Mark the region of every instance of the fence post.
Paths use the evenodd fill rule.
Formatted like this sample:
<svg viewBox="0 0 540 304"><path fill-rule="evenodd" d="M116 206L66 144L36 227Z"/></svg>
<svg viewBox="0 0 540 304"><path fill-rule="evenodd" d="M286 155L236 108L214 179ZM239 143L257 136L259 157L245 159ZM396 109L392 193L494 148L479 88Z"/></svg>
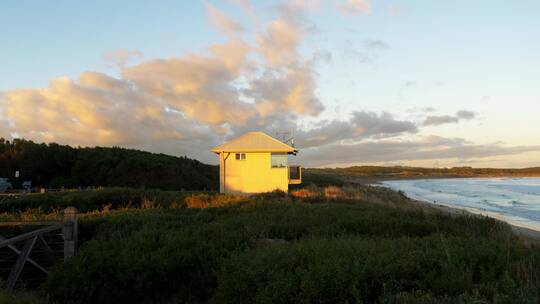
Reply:
<svg viewBox="0 0 540 304"><path fill-rule="evenodd" d="M62 232L64 241L64 260L68 259L76 254L77 246L77 239L78 229L77 220L78 210L74 207L67 207L64 211L64 220L62 228Z"/></svg>

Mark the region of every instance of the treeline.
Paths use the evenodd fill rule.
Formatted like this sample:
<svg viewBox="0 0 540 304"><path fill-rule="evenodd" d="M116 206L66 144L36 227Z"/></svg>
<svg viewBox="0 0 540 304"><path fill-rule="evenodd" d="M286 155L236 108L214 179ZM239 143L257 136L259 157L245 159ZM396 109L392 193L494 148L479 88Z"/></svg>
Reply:
<svg viewBox="0 0 540 304"><path fill-rule="evenodd" d="M419 167L397 166L390 167L378 166L351 166L353 167L329 169L309 169L313 173L332 173L346 175L353 175L371 177L498 177L517 176L521 177L534 176L540 176L540 167L517 169L480 168L466 167L438 168L427 168Z"/></svg>
<svg viewBox="0 0 540 304"><path fill-rule="evenodd" d="M186 157L176 157L172 156L116 147L109 148L99 147L91 148L71 147L66 145L38 143L22 139L15 139L11 142L0 137L0 177L9 178L15 188L20 187L23 181L31 181L33 187L59 188L63 187L70 188L94 186L112 186L153 188L171 190L213 190L218 188L218 168ZM14 178L17 170L20 174L19 178Z"/></svg>

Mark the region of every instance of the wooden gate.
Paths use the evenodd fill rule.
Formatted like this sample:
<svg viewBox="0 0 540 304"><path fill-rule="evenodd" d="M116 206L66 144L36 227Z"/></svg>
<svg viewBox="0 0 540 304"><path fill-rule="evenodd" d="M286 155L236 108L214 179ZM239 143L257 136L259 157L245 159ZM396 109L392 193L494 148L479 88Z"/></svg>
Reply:
<svg viewBox="0 0 540 304"><path fill-rule="evenodd" d="M63 253L63 259L68 259L76 254L78 229L77 220L77 209L73 207L69 207L64 210L64 222L4 222L0 223L0 227L34 226L38 227L43 225L43 227L15 236L8 238L0 236L0 250L8 250L16 255L5 284L5 288L10 291L14 290L24 268L26 264L31 264L33 267L46 275L48 274L47 265L51 265L58 261L58 249L51 248L50 243L45 236L54 232L62 237L64 247L59 250ZM33 258L31 254L36 245L40 247L42 254L50 261L46 264Z"/></svg>

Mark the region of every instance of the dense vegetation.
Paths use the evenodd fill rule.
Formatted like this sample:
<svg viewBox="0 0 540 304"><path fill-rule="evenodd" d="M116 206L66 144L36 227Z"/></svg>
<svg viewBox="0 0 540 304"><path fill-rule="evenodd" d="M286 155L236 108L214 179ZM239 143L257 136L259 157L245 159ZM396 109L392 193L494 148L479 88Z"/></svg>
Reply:
<svg viewBox="0 0 540 304"><path fill-rule="evenodd" d="M0 137L0 177L9 178L14 187L20 188L22 181L31 181L35 187L44 187L56 189L86 187L90 186L151 188L167 190L217 190L219 185L217 166L208 165L193 159L172 156L116 147L109 148L99 147L91 148L71 147L66 145L38 143L22 139L6 140ZM355 167L328 169L305 169L304 182L322 185L341 185L343 177L350 181L354 177L374 179L424 177L477 177L500 176L540 176L540 168L512 169L498 169L465 167L447 168L425 168L409 167L353 166ZM21 174L18 180L14 178L16 170Z"/></svg>
<svg viewBox="0 0 540 304"><path fill-rule="evenodd" d="M10 142L0 138L0 177L9 177L16 188L20 187L20 183L25 180L31 181L34 186L53 188L71 188L93 186L113 186L155 188L170 190L201 190L218 189L218 170L216 166L208 165L186 157L177 157L116 147L110 148L97 147L93 148L74 148L69 146L54 144L40 144L21 139L16 139ZM20 171L20 179L14 179L15 171Z"/></svg>
<svg viewBox="0 0 540 304"><path fill-rule="evenodd" d="M55 268L42 288L43 297L58 303L357 303L536 303L540 250L535 247L527 247L513 235L509 226L499 221L481 217L444 215L433 209L418 208L399 193L375 187L360 186L328 187L310 187L293 191L290 195L276 193L246 197L206 193L202 194L121 189L107 189L66 194L79 209L87 211L79 221L83 242L79 255ZM10 200L3 216L19 217L34 212L37 217L60 216L53 210L62 208L69 199L62 199L57 193L19 199L17 206ZM117 198L128 196L139 204L115 203ZM34 209L39 198L43 199L44 209Z"/></svg>
<svg viewBox="0 0 540 304"><path fill-rule="evenodd" d="M536 303L538 299L540 248L526 244L512 233L508 225L492 219L475 216L445 215L435 209L416 206L401 193L378 187L346 184L344 180L359 177L417 177L530 176L540 174L540 169L478 169L468 168L434 169L399 167L355 167L340 169L309 169L304 172L304 183L313 185L293 188L289 194L278 193L244 196L179 190L217 189L217 168L194 160L119 148L80 148L18 140L11 142L0 140L0 176L13 176L15 169L22 172L21 180L32 180L35 185L57 187L116 186L93 190L0 197L0 221L59 220L65 207L74 205L81 211L79 228L80 252L76 257L55 267L38 292L10 294L0 291L0 302L19 303L376 303ZM5 228L0 234L17 233Z"/></svg>
<svg viewBox="0 0 540 304"><path fill-rule="evenodd" d="M390 167L380 166L354 166L350 167L340 168L309 169L304 172L317 176L325 175L328 176L338 176L350 180L355 178L371 178L371 180L375 180L389 178L425 178L442 177L455 178L459 177L463 178L470 177L536 177L540 176L540 167L531 168L513 169L483 168L463 167L441 168L427 168L419 167L397 166Z"/></svg>

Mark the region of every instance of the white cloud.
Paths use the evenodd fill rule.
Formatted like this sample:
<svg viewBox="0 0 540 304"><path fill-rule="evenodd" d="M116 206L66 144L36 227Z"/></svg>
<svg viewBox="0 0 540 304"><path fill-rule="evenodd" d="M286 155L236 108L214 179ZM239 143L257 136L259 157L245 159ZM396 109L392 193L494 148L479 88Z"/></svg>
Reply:
<svg viewBox="0 0 540 304"><path fill-rule="evenodd" d="M262 33L256 38L259 45L259 49L265 59L270 65L275 67L292 64L298 60L299 55L297 49L300 42L304 35L301 28L297 27L283 19L278 19L271 22L268 26L266 32Z"/></svg>
<svg viewBox="0 0 540 304"><path fill-rule="evenodd" d="M358 13L363 13L365 14L370 12L371 10L371 6L369 1L367 0L340 0L342 1L337 1L336 5L338 10L339 11L344 14L353 15L360 14Z"/></svg>
<svg viewBox="0 0 540 304"><path fill-rule="evenodd" d="M248 51L247 45L241 41L235 40L224 45L214 46L210 48L212 52L209 56L191 55L180 58L162 59L149 61L130 68L123 71L123 77L133 83L141 91L157 98L170 107L183 113L186 117L206 124L217 125L226 123L239 124L244 123L248 117L254 115L253 105L240 101L238 91L233 83L241 74L247 66L246 56Z"/></svg>
<svg viewBox="0 0 540 304"><path fill-rule="evenodd" d="M296 0L283 2L276 10L278 16L263 26L256 26L252 41L239 34L244 28L237 22L211 4L206 5L209 22L222 33L225 42L213 45L198 53L134 63L135 59L142 60L143 54L136 50L120 49L103 54L105 60L118 66L121 72L118 78L95 72L84 72L75 80L65 77L53 78L46 88L10 90L0 94L0 137L13 134L33 140L86 146L103 145L120 145L179 155L184 154L206 161L211 161L215 158L208 150L223 140L250 130L263 130L274 136L277 131L296 129L297 145L302 149L301 158L307 166L340 163L452 158L466 159L515 154L540 150L537 146L523 146L509 147L501 144L479 145L460 139L431 136L419 138L419 127L413 121L398 119L388 112L354 111L345 118L322 120L325 107L317 92L318 86L317 61L330 62L332 55L328 52L314 50L304 58L299 50L314 27L309 21L307 13L318 8L318 1ZM434 108L419 109L425 127L474 119L477 113L461 110L452 115L433 115ZM371 61L390 47L384 41L374 40L360 40L359 48L351 47L351 54L360 60ZM347 13L368 13L370 9L369 1L340 1L338 6ZM254 19L258 19L251 3L246 0L232 0ZM301 127L303 119L312 121L305 128Z"/></svg>
<svg viewBox="0 0 540 304"><path fill-rule="evenodd" d="M249 125L260 126L279 117L316 116L324 109L316 94L316 76L311 61L302 59L297 51L303 35L302 24L286 21L289 13L270 22L269 26L259 34L263 39L251 44L237 37L226 35L227 42L210 46L205 52L177 57L151 60L128 66L127 62L130 58L143 56L138 51L116 50L103 56L119 65L121 72L121 79L94 72L83 72L77 81L66 77L54 78L46 88L7 91L2 97L5 120L0 121L5 127L3 131L38 141L56 142L86 146L99 145L119 145L170 149L177 142L176 154L191 153L195 150L206 150L216 143L217 139ZM214 7L208 4L210 22L226 31L237 31L239 27ZM195 145L180 144L192 140ZM299 7L293 7L299 15Z"/></svg>
<svg viewBox="0 0 540 304"><path fill-rule="evenodd" d="M180 139L188 137L199 137L203 129L175 114L166 112L162 105L153 97L142 93L133 88L128 82L110 77L103 74L92 72L86 72L80 75L80 80L76 82L64 77L56 78L51 81L49 87L44 89L15 90L7 92L4 97L5 116L12 125L11 129L22 137L42 141L56 141L64 143L83 145L112 145L133 144L149 141L157 141L165 139Z"/></svg>
<svg viewBox="0 0 540 304"><path fill-rule="evenodd" d="M219 30L226 35L234 35L244 30L243 29L242 25L235 21L213 5L209 3L206 3L206 9L209 20L211 24Z"/></svg>
<svg viewBox="0 0 540 304"><path fill-rule="evenodd" d="M121 68L125 68L128 63L138 59L143 59L143 53L138 50L121 49L112 50L107 52L103 54L103 59L108 63L117 66Z"/></svg>

